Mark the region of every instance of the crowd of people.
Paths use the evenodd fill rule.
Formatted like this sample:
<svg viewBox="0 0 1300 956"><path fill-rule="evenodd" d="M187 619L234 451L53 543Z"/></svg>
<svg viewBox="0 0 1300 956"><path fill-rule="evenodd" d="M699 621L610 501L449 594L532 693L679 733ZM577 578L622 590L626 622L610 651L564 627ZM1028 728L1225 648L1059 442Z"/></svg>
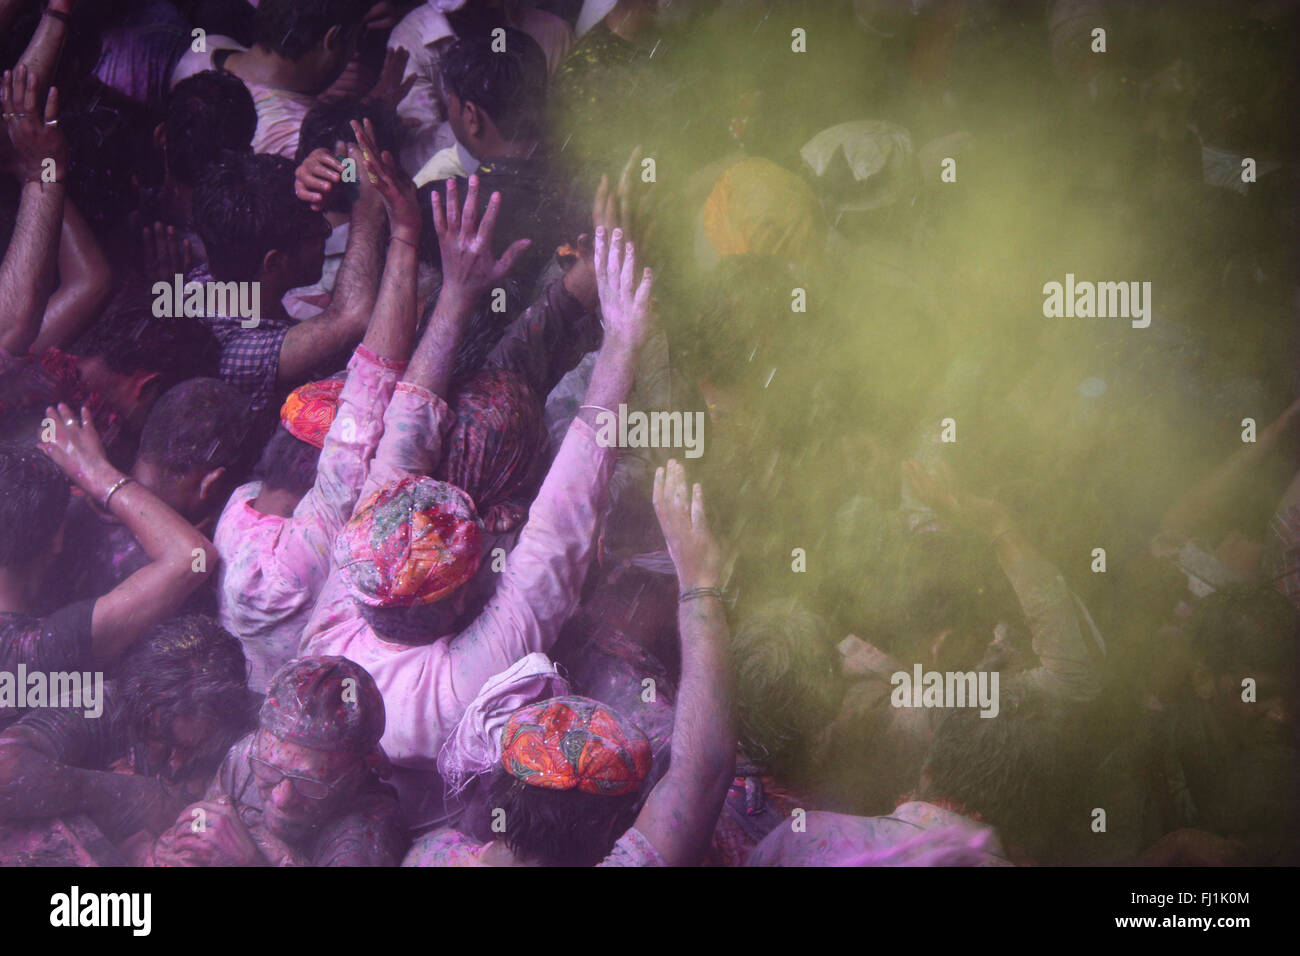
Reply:
<svg viewBox="0 0 1300 956"><path fill-rule="evenodd" d="M1295 863L1299 861L1300 415L1296 74L1300 2L1146 3L1076 0L0 0L0 863L22 865L245 866L948 866ZM1114 312L1073 297L1075 279L1110 288ZM1052 282L1069 287L1067 319L1043 303Z"/></svg>

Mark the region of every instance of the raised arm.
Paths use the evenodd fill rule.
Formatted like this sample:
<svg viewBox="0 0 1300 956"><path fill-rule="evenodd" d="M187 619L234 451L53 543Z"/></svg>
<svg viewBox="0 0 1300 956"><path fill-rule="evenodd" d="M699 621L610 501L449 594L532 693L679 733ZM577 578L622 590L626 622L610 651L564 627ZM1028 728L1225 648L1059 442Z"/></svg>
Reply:
<svg viewBox="0 0 1300 956"><path fill-rule="evenodd" d="M76 0L50 0L34 34L19 62L19 67L25 67L36 75L42 87L48 86L52 81L54 72L69 29L69 21L76 4Z"/></svg>
<svg viewBox="0 0 1300 956"><path fill-rule="evenodd" d="M620 229L607 241L603 228L596 231L595 259L605 333L585 399L587 406L572 423L533 504L518 543L509 556L494 598L471 626L450 643L456 686L474 693L489 678L531 652L547 652L575 607L591 560L617 451L602 440L596 426L601 408L614 408L628 396L640 351L654 325L649 301L653 280L649 268L638 274L632 244L624 247Z"/></svg>
<svg viewBox="0 0 1300 956"><path fill-rule="evenodd" d="M144 486L122 473L108 462L88 410L82 409L79 420L67 405L47 409L47 415L54 420L54 441L39 446L93 501L105 507L133 533L152 562L95 601L92 618L92 652L98 661L112 661L146 631L175 612L216 567L217 551L207 538Z"/></svg>
<svg viewBox="0 0 1300 956"><path fill-rule="evenodd" d="M1300 420L1300 399L1296 399L1273 423L1260 430L1256 442L1245 443L1228 458L1184 493L1166 512L1162 519L1162 530L1171 531L1188 538L1196 536L1207 528L1238 500L1237 494L1249 478L1262 479L1261 468L1279 449Z"/></svg>
<svg viewBox="0 0 1300 956"><path fill-rule="evenodd" d="M23 188L15 229L0 270L0 347L15 355L29 352L39 333L41 320L53 285L66 195L67 143L57 126L58 90L51 89L42 109L36 75L20 65L16 71L6 71L0 82L0 106L12 146L12 163ZM53 160L52 169L46 160Z"/></svg>
<svg viewBox="0 0 1300 956"><path fill-rule="evenodd" d="M447 392L458 343L472 309L488 288L502 279L528 244L527 240L516 241L498 260L492 254L492 235L500 204L500 195L494 193L481 222L477 218L478 179L471 177L469 195L461 212L454 184L449 184L447 214L435 196L434 219L443 258L444 276L435 309L385 415L384 435L371 464L370 472L360 497L362 501L387 482L412 474L430 474L440 458L442 437L453 419L443 397ZM393 306L414 315L416 308L415 291L393 286Z"/></svg>
<svg viewBox="0 0 1300 956"><path fill-rule="evenodd" d="M366 170L383 202L391 232L379 294L360 349L349 364L347 380L340 394L338 411L324 441L313 487L298 505L288 531L277 541L276 554L297 566L327 568L334 537L352 513L363 486L368 465L384 432L384 417L399 376L414 347L417 314L415 304L417 276L416 248L421 224L414 187L388 152L378 156L368 121L366 130L353 125L359 141L372 158Z"/></svg>
<svg viewBox="0 0 1300 956"><path fill-rule="evenodd" d="M493 236L501 204L501 194L493 192L480 222L478 217L479 181L477 176L470 176L463 211L459 205L456 179L448 180L445 209L441 195L435 191L432 196L434 226L438 236L443 274L443 282L431 321L416 351L406 377L407 382L421 386L437 396L446 398L460 341L467 321L479 299L495 284L502 280L532 241L525 239L517 240L496 260L491 253Z"/></svg>
<svg viewBox="0 0 1300 956"><path fill-rule="evenodd" d="M918 497L928 506L989 542L1018 598L1032 635L1032 648L1041 666L1018 676L1019 680L1035 683L1052 696L1079 701L1093 700L1101 691L1098 657L1105 651L1102 639L1082 602L1071 592L1056 567L1043 557L1017 527L1009 511L998 502L973 495L959 488L946 464L929 474L916 462L906 462L905 473Z"/></svg>
<svg viewBox="0 0 1300 956"><path fill-rule="evenodd" d="M38 336L31 350L38 355L52 347L60 347L74 340L98 315L112 289L111 269L87 223L70 200L65 203L58 257L59 284L46 307Z"/></svg>
<svg viewBox="0 0 1300 956"><path fill-rule="evenodd" d="M372 184L385 209L390 230L387 255L372 318L362 343L379 357L398 361L408 361L414 347L417 323L418 247L422 224L414 184L401 170L392 154L386 151L381 154L376 146L373 125L367 117L363 125L354 121L352 127L363 156L365 178Z"/></svg>
<svg viewBox="0 0 1300 956"><path fill-rule="evenodd" d="M671 747L671 766L652 791L633 826L654 845L669 866L695 865L707 848L733 775L737 740L733 678L728 656L728 627L718 589L722 565L721 552L708 526L701 485L690 486L680 463L671 459L666 468L656 470L653 497L654 506L678 575L680 592L678 617L682 663Z"/></svg>
<svg viewBox="0 0 1300 956"><path fill-rule="evenodd" d="M292 387L304 381L324 362L342 354L360 340L367 330L376 299L380 271L383 260L383 236L386 226L386 217L382 198L366 174L358 177L361 184L361 195L354 207L350 224L347 248L337 276L330 304L321 314L307 321L297 323L286 333L281 349L277 382L282 387ZM354 145L349 150L359 166L365 161L360 148Z"/></svg>

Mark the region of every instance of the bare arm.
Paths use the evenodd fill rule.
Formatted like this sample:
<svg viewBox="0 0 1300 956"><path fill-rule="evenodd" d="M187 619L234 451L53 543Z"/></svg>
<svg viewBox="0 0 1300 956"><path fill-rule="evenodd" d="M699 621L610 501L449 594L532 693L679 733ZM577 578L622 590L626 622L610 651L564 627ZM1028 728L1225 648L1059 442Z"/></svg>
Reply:
<svg viewBox="0 0 1300 956"><path fill-rule="evenodd" d="M1071 592L1056 567L1049 562L1017 528L1008 510L996 501L978 497L958 488L950 470L941 464L935 474L928 474L915 462L907 462L907 476L917 495L926 505L984 538L992 545L1006 577L1014 588L1032 636L1032 648L1041 665L1016 679L1039 684L1045 692L1066 699L1082 701L1096 697L1101 690L1098 657L1102 650L1101 637L1082 603Z"/></svg>
<svg viewBox="0 0 1300 956"><path fill-rule="evenodd" d="M375 303L378 279L383 258L383 234L386 223L382 199L367 182L353 210L345 256L340 266L330 305L318 317L295 324L286 334L281 349L277 383L283 387L299 384L324 362L354 346L366 332ZM361 176L363 183L369 178Z"/></svg>
<svg viewBox="0 0 1300 956"><path fill-rule="evenodd" d="M19 63L37 76L42 87L50 85L68 30L68 23L51 13L71 15L77 0L50 0L49 5Z"/></svg>
<svg viewBox="0 0 1300 956"><path fill-rule="evenodd" d="M706 850L733 775L737 740L733 680L728 657L728 628L721 599L711 594L680 602L678 618L683 662L673 731L670 768L651 793L634 826L655 846L669 866L694 865ZM691 491L680 463L670 459L667 468L656 471L653 500L684 594L695 588L716 587L720 579L721 553L707 525L702 489L697 483Z"/></svg>
<svg viewBox="0 0 1300 956"><path fill-rule="evenodd" d="M1255 443L1247 443L1180 497L1162 517L1162 530L1175 532L1186 537L1193 537L1222 514L1234 501L1235 492L1277 451L1283 439L1300 419L1300 399L1290 405L1275 421L1261 430Z"/></svg>
<svg viewBox="0 0 1300 956"><path fill-rule="evenodd" d="M491 254L493 235L501 204L500 193L493 193L480 222L478 216L479 181L477 176L470 176L463 211L458 201L456 180L448 180L445 210L442 198L435 190L432 197L434 225L438 235L443 269L443 283L433 315L412 359L404 381L421 386L440 398L446 396L464 326L478 300L493 284L503 279L531 241L525 239L516 241L495 262Z"/></svg>
<svg viewBox="0 0 1300 956"><path fill-rule="evenodd" d="M112 276L109 265L89 227L70 200L65 203L58 257L59 285L46 306L39 334L32 348L33 353L38 355L52 347L60 347L76 338L97 315L111 292Z"/></svg>
<svg viewBox="0 0 1300 956"><path fill-rule="evenodd" d="M152 561L95 602L92 618L92 651L98 661L112 661L155 624L169 617L213 570L218 556L212 544L190 524L138 481L121 482L126 477L108 462L88 411L83 408L79 423L70 408L62 404L46 411L55 421L55 441L40 446L68 476L95 501L102 503L115 486L108 508L131 531Z"/></svg>
<svg viewBox="0 0 1300 956"><path fill-rule="evenodd" d="M0 735L0 821L46 820L62 815L84 813L103 828L115 831L112 836L127 836L121 830L132 831L141 828L160 830L174 817L179 803L158 778L77 768L59 762L41 749L36 738L29 736L20 723Z"/></svg>
<svg viewBox="0 0 1300 956"><path fill-rule="evenodd" d="M19 212L12 240L0 268L0 302L7 304L0 317L0 346L12 354L26 354L38 336L40 321L53 285L66 193L67 145L57 126L44 125L57 119L58 105L57 91L51 89L42 109L35 75L20 66L15 72L6 72L0 82L0 104L12 145L14 169L23 184ZM46 160L53 160L53 182L44 182L50 175Z"/></svg>
<svg viewBox="0 0 1300 956"><path fill-rule="evenodd" d="M408 360L414 347L417 322L418 244L422 224L414 184L401 170L391 153L377 151L371 121L366 119L363 126L354 121L352 125L363 155L366 176L373 183L386 211L390 230L387 256L373 313L363 343L379 357L399 361Z"/></svg>

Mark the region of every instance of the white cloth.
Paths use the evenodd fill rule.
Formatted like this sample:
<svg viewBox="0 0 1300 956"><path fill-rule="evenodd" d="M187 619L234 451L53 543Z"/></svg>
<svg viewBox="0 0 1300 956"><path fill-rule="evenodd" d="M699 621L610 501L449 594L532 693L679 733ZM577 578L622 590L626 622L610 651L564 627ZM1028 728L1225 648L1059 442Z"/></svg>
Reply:
<svg viewBox="0 0 1300 956"><path fill-rule="evenodd" d="M407 142L399 157L403 169L413 177L440 151L456 144L447 120L447 113L441 90L439 42L456 35L445 13L459 9L464 0L428 0L401 20L392 30L388 43L389 49L405 48L409 55L403 79L415 76L413 87L397 107L398 117L409 127ZM546 57L549 72L553 74L573 46L573 34L562 19L540 10L524 9L521 14L519 28L537 42Z"/></svg>
<svg viewBox="0 0 1300 956"><path fill-rule="evenodd" d="M527 655L502 672L488 679L445 742L437 761L438 771L452 792L457 792L475 776L487 772L501 761L501 735L510 717L515 711L536 701L569 694L569 683L558 671L555 664L543 653L535 652Z"/></svg>
<svg viewBox="0 0 1300 956"><path fill-rule="evenodd" d="M583 6L576 22L576 34L580 37L602 21L613 9L617 5L617 0L584 0Z"/></svg>
<svg viewBox="0 0 1300 956"><path fill-rule="evenodd" d="M905 128L885 121L859 120L839 124L819 132L800 149L800 156L816 177L823 177L834 161L846 162L855 181L862 184L861 195L840 204L839 211L863 211L889 204L901 197L910 185L913 150L911 135Z"/></svg>

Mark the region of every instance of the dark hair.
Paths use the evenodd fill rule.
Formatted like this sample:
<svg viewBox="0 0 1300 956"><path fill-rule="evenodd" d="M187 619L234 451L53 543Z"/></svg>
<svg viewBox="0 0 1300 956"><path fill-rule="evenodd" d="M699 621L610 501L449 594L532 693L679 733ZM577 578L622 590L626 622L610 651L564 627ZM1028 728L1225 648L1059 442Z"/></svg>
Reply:
<svg viewBox="0 0 1300 956"><path fill-rule="evenodd" d="M196 225L205 247L213 277L219 281L250 281L255 279L268 251L294 249L310 231L309 223L320 216L296 198L294 191L294 166L288 159L264 154L248 155L227 153L205 170L196 188L194 202Z"/></svg>
<svg viewBox="0 0 1300 956"><path fill-rule="evenodd" d="M386 642L410 646L419 646L429 644L452 631L459 630L459 617L451 609L450 598L462 592L458 589L451 594L433 603L409 606L385 607L373 607L356 602L356 608L377 637Z"/></svg>
<svg viewBox="0 0 1300 956"><path fill-rule="evenodd" d="M547 89L547 67L544 53L533 39L521 31L505 28L505 52L494 52L491 34L476 33L458 40L448 49L441 61L441 75L447 89L463 102L473 102L489 116L501 135L510 141L540 136Z"/></svg>
<svg viewBox="0 0 1300 956"><path fill-rule="evenodd" d="M682 334L676 338L682 363L690 373L723 388L759 380L767 374L789 305L791 282L781 280L789 273L775 257L752 255L726 256L709 277L707 288L701 290L702 308L682 310Z"/></svg>
<svg viewBox="0 0 1300 956"><path fill-rule="evenodd" d="M529 785L499 768L493 776L488 793L488 807L505 811L504 843L518 858L542 865L587 867L595 865L607 856L617 838L632 822L632 811L638 799L637 793L620 796L590 794L575 789L562 791Z"/></svg>
<svg viewBox="0 0 1300 956"><path fill-rule="evenodd" d="M251 95L241 80L228 72L205 71L186 78L174 87L168 99L164 121L168 170L179 183L194 185L205 168L225 151L249 152L257 124L257 115Z"/></svg>
<svg viewBox="0 0 1300 956"><path fill-rule="evenodd" d="M162 392L189 378L216 375L222 348L206 324L192 319L155 317L148 306L133 306L118 310L105 316L69 347L67 351L76 356L101 358L113 373L127 376L145 372L159 372Z"/></svg>
<svg viewBox="0 0 1300 956"><path fill-rule="evenodd" d="M351 29L360 26L367 4L359 0L262 0L255 15L253 29L255 44L291 60L299 60L321 43L330 29L335 26Z"/></svg>
<svg viewBox="0 0 1300 956"><path fill-rule="evenodd" d="M68 481L63 474L44 453L32 447L5 441L0 443L0 522L0 567L9 567L28 562L47 548L61 526L69 503L70 493Z"/></svg>
<svg viewBox="0 0 1300 956"><path fill-rule="evenodd" d="M313 150L320 148L332 150L338 141L353 143L355 139L350 123L368 118L373 123L378 149L393 151L397 145L397 117L392 111L358 99L348 99L340 101L317 104L303 117L294 164L302 164Z"/></svg>
<svg viewBox="0 0 1300 956"><path fill-rule="evenodd" d="M265 448L257 468L266 486L305 495L314 485L321 450L289 433L283 426L278 426Z"/></svg>
<svg viewBox="0 0 1300 956"><path fill-rule="evenodd" d="M157 465L170 475L180 475L223 467L234 470L247 455L247 436L251 426L249 399L232 386L218 379L201 378L184 382L167 391L153 406L143 427L138 455Z"/></svg>
<svg viewBox="0 0 1300 956"><path fill-rule="evenodd" d="M1051 845L1057 826L1072 804L1070 782L1074 774L1086 775L1086 769L1078 766L1079 750L1072 743L1066 708L1039 691L1007 682L999 687L997 717L983 718L978 707L948 709L939 721L924 765L929 784L923 799L944 799L980 816L1003 833L1034 851Z"/></svg>
<svg viewBox="0 0 1300 956"><path fill-rule="evenodd" d="M128 737L134 745L144 742L160 728L165 735L176 718L191 716L211 719L217 726L189 769L193 772L213 771L232 744L256 725L253 701L247 686L247 662L240 641L206 615L182 615L159 624L127 651L116 668ZM165 768L138 765L148 748L137 747L137 772L155 775Z"/></svg>
<svg viewBox="0 0 1300 956"><path fill-rule="evenodd" d="M800 758L813 734L825 727L835 717L842 692L837 670L837 659L826 622L794 601L781 599L762 604L739 623L731 640L732 656L736 667L740 741L748 757L779 765Z"/></svg>
<svg viewBox="0 0 1300 956"><path fill-rule="evenodd" d="M1250 665L1267 668L1286 680L1294 680L1297 663L1297 641L1300 637L1300 619L1291 603L1279 592L1269 587L1240 584L1225 587L1208 596L1197 606L1188 629L1191 647L1205 665L1219 672L1226 672L1236 665Z"/></svg>

